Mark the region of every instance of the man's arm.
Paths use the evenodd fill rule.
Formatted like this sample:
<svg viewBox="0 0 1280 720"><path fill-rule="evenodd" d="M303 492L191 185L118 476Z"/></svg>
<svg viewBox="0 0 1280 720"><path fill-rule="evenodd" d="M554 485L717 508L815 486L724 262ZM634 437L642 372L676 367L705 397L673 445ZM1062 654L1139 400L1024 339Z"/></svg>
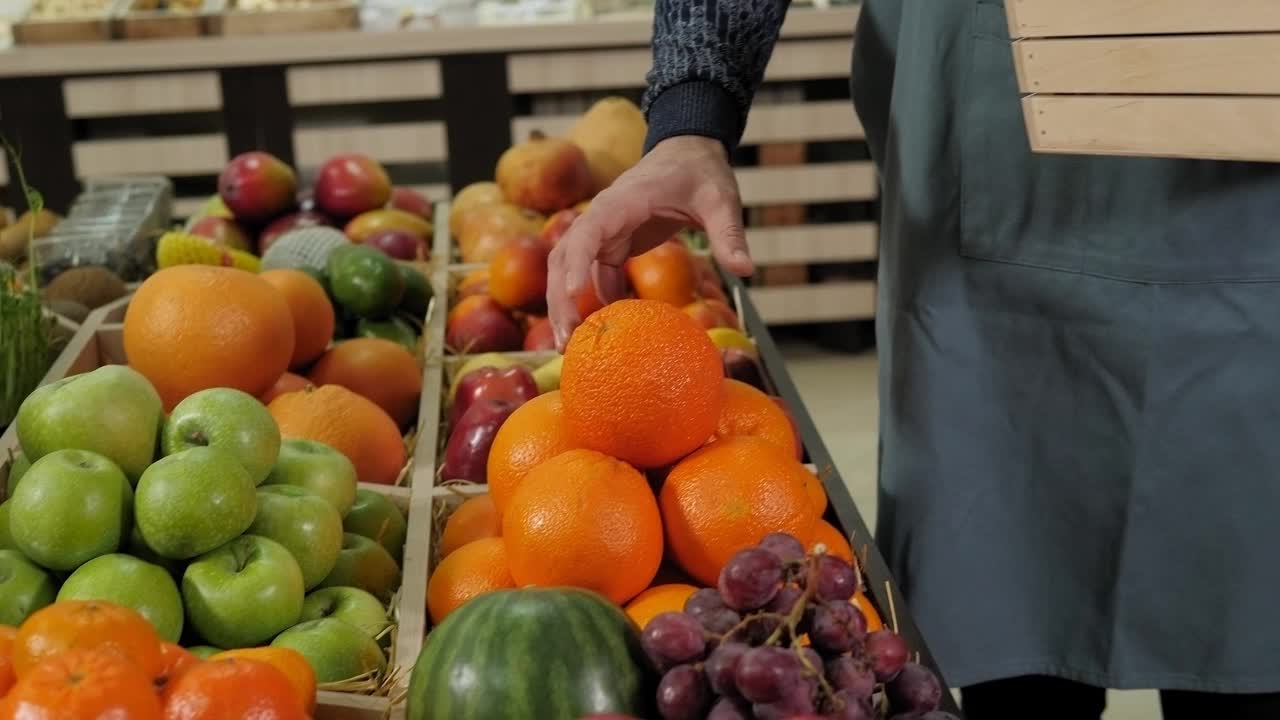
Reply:
<svg viewBox="0 0 1280 720"><path fill-rule="evenodd" d="M656 0L653 39L654 66L648 76L649 88L643 101L649 122L646 151L664 139L680 135L695 135L717 139L730 151L740 140L750 105L775 45L790 0Z"/></svg>

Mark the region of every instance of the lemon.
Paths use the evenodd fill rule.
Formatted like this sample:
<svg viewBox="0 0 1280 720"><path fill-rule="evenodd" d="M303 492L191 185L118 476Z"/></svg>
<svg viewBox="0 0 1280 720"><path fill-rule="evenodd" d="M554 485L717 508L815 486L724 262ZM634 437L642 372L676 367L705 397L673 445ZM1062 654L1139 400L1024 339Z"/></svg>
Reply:
<svg viewBox="0 0 1280 720"><path fill-rule="evenodd" d="M751 354L754 358L757 354L757 350L753 341L737 329L727 328L714 328L707 331L709 336L716 347L723 350L733 348L739 349Z"/></svg>

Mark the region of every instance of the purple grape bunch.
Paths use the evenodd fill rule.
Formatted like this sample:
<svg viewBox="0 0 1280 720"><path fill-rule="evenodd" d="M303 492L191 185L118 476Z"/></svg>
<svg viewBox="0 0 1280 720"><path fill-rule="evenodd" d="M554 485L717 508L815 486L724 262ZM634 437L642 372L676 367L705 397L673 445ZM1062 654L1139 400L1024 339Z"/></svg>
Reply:
<svg viewBox="0 0 1280 720"><path fill-rule="evenodd" d="M662 720L955 720L939 708L944 689L933 671L912 661L905 641L889 629L869 633L865 616L851 601L861 585L857 568L831 555L807 553L802 543L790 535L775 533L764 538L757 546L738 551L723 568L716 587L699 590L687 600L682 612L666 612L650 620L642 632L642 645L651 662L663 673L655 701Z"/></svg>

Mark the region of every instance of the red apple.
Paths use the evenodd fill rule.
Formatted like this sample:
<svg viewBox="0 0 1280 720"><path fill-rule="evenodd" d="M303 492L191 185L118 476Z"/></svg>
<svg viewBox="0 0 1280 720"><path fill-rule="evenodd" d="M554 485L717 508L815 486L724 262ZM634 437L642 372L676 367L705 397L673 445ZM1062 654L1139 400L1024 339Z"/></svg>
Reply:
<svg viewBox="0 0 1280 720"><path fill-rule="evenodd" d="M363 244L377 249L393 258L403 260L416 260L425 258L423 242L419 236L404 230L381 230L375 232L366 239Z"/></svg>
<svg viewBox="0 0 1280 720"><path fill-rule="evenodd" d="M190 229L191 234L207 238L211 240L218 245L229 248L248 252L252 252L252 247L248 235L235 221L228 218L217 216L207 216L198 220Z"/></svg>
<svg viewBox="0 0 1280 720"><path fill-rule="evenodd" d="M463 353L507 352L519 350L523 343L523 333L509 312L487 295L475 295L464 299L449 313L446 325L446 344L456 352Z"/></svg>
<svg viewBox="0 0 1280 720"><path fill-rule="evenodd" d="M232 159L219 176L218 185L219 193L227 207L238 220L252 224L266 222L293 207L296 199L297 185L295 173L288 165L268 153L255 151L241 154Z"/></svg>
<svg viewBox="0 0 1280 720"><path fill-rule="evenodd" d="M737 316L727 304L719 300L699 300L684 307L683 311L708 330L719 327L726 328L738 328L739 324Z"/></svg>
<svg viewBox="0 0 1280 720"><path fill-rule="evenodd" d="M797 460L803 461L804 455L803 441L800 434L797 424L785 400L779 396L770 396L773 401L781 408L786 415L791 425L797 450Z"/></svg>
<svg viewBox="0 0 1280 720"><path fill-rule="evenodd" d="M726 377L743 382L765 391L764 374L757 359L745 351L738 348L726 348L721 350L721 355Z"/></svg>
<svg viewBox="0 0 1280 720"><path fill-rule="evenodd" d="M272 222L261 231L258 238L258 252L262 255L282 234L295 229L318 226L333 226L332 221L326 216L318 212L307 210L285 215Z"/></svg>
<svg viewBox="0 0 1280 720"><path fill-rule="evenodd" d="M430 200L413 189L401 186L393 187L391 192L390 207L409 212L427 220L431 220L433 215L433 206Z"/></svg>
<svg viewBox="0 0 1280 720"><path fill-rule="evenodd" d="M391 197L391 184L385 169L377 162L366 156L355 154L345 154L332 157L321 167L315 184L314 195L320 210L336 218L350 218L367 211L384 207Z"/></svg>
<svg viewBox="0 0 1280 720"><path fill-rule="evenodd" d="M539 317L532 322L525 336L523 348L527 351L543 351L555 349L554 331L548 317Z"/></svg>
<svg viewBox="0 0 1280 720"><path fill-rule="evenodd" d="M480 483L487 481L487 462L493 440L502 424L520 404L502 399L484 399L473 404L454 426L447 443L441 476L446 480L465 480Z"/></svg>
<svg viewBox="0 0 1280 720"><path fill-rule="evenodd" d="M484 367L472 371L458 379L456 394L450 412L450 424L456 424L468 412L472 405L483 400L501 399L519 405L537 396L539 392L531 371L523 365L515 365L504 368Z"/></svg>
<svg viewBox="0 0 1280 720"><path fill-rule="evenodd" d="M581 213L571 208L556 213L549 218L543 226L539 238L540 242L545 246L548 251L552 250L563 235Z"/></svg>

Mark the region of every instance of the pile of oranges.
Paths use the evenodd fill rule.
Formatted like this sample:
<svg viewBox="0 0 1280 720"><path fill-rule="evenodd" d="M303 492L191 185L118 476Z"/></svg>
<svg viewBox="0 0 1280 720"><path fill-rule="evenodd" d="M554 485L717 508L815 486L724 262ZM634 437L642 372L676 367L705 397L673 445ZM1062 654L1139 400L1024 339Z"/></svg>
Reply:
<svg viewBox="0 0 1280 720"><path fill-rule="evenodd" d="M436 623L471 599L490 590L531 585L584 587L631 608L638 623L664 610L679 609L697 586L714 586L721 569L733 554L774 532L786 532L852 561L852 548L838 530L821 519L828 503L821 481L800 462L790 417L772 398L752 386L725 377L719 354L702 326L671 303L624 299L593 314L576 330L565 352L560 388L524 403L500 426L488 455L488 494L465 501L451 515L439 543L442 557L428 584L428 611Z"/></svg>
<svg viewBox="0 0 1280 720"><path fill-rule="evenodd" d="M315 440L336 447L354 462L361 482L394 484L407 460L402 433L415 421L423 382L420 361L404 346L388 339L365 337L333 342L336 312L322 285L305 271L285 269L256 274L233 268L185 264L159 271L142 283L129 304L123 326L124 346L130 365L147 377L159 392L168 410L193 392L213 387L234 387L267 402L284 436Z"/></svg>
<svg viewBox="0 0 1280 720"><path fill-rule="evenodd" d="M308 662L297 652L287 648L266 648L221 652L204 661L176 645L161 642L149 622L133 610L101 602L61 601L35 612L18 628L0 626L0 719L73 717L102 718L209 720L256 717L283 720L303 720L313 713L316 695L316 678Z"/></svg>

